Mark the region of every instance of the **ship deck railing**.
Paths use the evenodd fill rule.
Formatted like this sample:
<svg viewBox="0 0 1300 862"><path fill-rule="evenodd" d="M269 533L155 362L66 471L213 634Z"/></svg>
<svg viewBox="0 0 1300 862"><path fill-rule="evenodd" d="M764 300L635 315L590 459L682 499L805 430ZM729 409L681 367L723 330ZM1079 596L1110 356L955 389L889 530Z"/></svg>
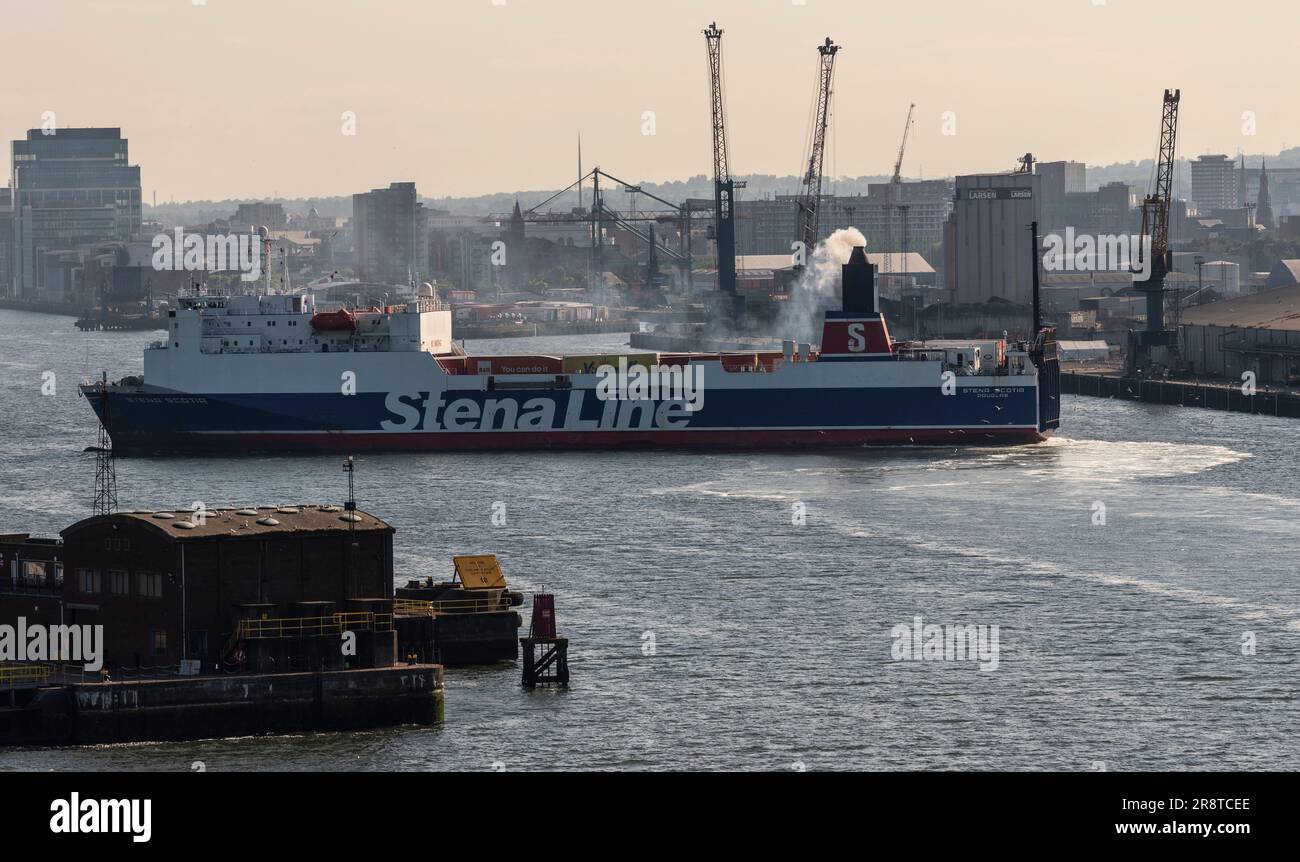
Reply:
<svg viewBox="0 0 1300 862"><path fill-rule="evenodd" d="M489 613L508 609L509 601L499 594L490 598L435 600L395 599L393 610L396 616L434 616L445 614Z"/></svg>
<svg viewBox="0 0 1300 862"><path fill-rule="evenodd" d="M957 376L968 377L995 377L1010 376L1011 372L1008 366L1004 364L972 370L968 367L947 362L945 357L929 356L907 351L899 351L899 357L900 361L933 361L941 363L941 370L954 372Z"/></svg>

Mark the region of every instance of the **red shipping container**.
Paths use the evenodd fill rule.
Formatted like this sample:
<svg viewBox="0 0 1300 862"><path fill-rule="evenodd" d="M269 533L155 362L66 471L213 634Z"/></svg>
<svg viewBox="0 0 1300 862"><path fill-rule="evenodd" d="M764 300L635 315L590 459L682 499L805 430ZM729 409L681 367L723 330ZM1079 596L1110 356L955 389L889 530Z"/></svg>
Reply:
<svg viewBox="0 0 1300 862"><path fill-rule="evenodd" d="M446 374L461 375L466 373L466 362L465 357L453 357L451 358L438 358L437 361Z"/></svg>

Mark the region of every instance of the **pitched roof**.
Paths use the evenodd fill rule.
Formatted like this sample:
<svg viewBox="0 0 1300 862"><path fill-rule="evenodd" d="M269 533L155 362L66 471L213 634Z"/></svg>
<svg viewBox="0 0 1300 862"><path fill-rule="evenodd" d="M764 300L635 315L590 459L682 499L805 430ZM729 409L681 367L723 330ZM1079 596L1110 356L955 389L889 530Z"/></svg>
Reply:
<svg viewBox="0 0 1300 862"><path fill-rule="evenodd" d="M1182 313L1183 324L1300 331L1300 284L1238 297L1224 299L1214 303L1184 309Z"/></svg>
<svg viewBox="0 0 1300 862"><path fill-rule="evenodd" d="M197 523L192 512L185 510L120 512L88 518L69 526L60 533L64 536L91 525L114 521L131 521L150 527L171 539L188 540L218 537L238 537L254 535L319 533L327 532L393 530L390 524L358 509L354 514L360 519L352 523L341 505L302 505L215 509L208 510L202 524Z"/></svg>

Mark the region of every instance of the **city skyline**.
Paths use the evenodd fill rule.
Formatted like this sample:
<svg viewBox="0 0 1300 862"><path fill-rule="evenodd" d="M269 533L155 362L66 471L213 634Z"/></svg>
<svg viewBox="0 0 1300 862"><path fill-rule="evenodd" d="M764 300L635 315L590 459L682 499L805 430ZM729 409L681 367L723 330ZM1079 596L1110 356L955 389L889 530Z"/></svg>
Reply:
<svg viewBox="0 0 1300 862"><path fill-rule="evenodd" d="M1021 153L1106 166L1154 156L1160 91L1177 86L1184 92L1184 159L1207 153L1276 152L1300 137L1297 121L1283 115L1287 92L1280 62L1272 75L1267 57L1285 50L1285 28L1258 27L1260 16L1282 12L1280 3L1247 2L1240 16L1215 18L1218 37L1254 47L1258 63L1214 64L1195 51L1172 52L1158 64L1143 64L1139 34L1161 28L1175 46L1203 38L1198 22L1217 5L1184 3L1178 13L1084 0L1064 4L1049 18L1039 5L1018 0L927 15L924 4L855 16L853 3L718 2L705 9L670 1L652 16L580 2L544 5L520 0L401 5L402 13L381 19L354 2L259 5L239 0L2 4L14 38L7 62L0 121L9 141L42 126L120 126L142 171L143 198L181 201L339 196L409 178L429 197L465 197L513 190L560 188L577 175L577 135L582 134L585 168L598 163L623 175L680 180L710 172L704 40L684 19L723 26L733 174L791 175L800 172L814 79L814 46L828 35L842 46L825 174L832 177L885 175L892 168L909 102L919 106L902 173L924 178L1012 168ZM50 46L56 42L80 70L49 65ZM151 45L180 47L165 64L149 59ZM39 87L15 70L40 66ZM882 27L891 33L889 56L880 54ZM86 68L112 69L112 74L86 75Z"/></svg>

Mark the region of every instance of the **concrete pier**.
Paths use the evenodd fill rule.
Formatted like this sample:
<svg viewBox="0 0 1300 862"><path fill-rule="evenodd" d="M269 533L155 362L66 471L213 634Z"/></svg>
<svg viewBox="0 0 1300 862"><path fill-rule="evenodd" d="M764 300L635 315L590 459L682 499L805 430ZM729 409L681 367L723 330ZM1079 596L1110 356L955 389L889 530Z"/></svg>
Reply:
<svg viewBox="0 0 1300 862"><path fill-rule="evenodd" d="M443 720L444 700L442 666L418 664L379 668L303 673L184 677L150 680L47 684L13 692L12 706L0 706L0 744L97 744L143 741L167 741L323 730L349 730L401 724L432 724Z"/></svg>
<svg viewBox="0 0 1300 862"><path fill-rule="evenodd" d="M1258 389L1253 395L1244 394L1241 384L1177 380L1147 380L1095 373L1061 372L1061 389L1063 393L1108 398L1119 398L1160 404L1207 408L1226 411L1300 418L1300 395L1287 391Z"/></svg>

